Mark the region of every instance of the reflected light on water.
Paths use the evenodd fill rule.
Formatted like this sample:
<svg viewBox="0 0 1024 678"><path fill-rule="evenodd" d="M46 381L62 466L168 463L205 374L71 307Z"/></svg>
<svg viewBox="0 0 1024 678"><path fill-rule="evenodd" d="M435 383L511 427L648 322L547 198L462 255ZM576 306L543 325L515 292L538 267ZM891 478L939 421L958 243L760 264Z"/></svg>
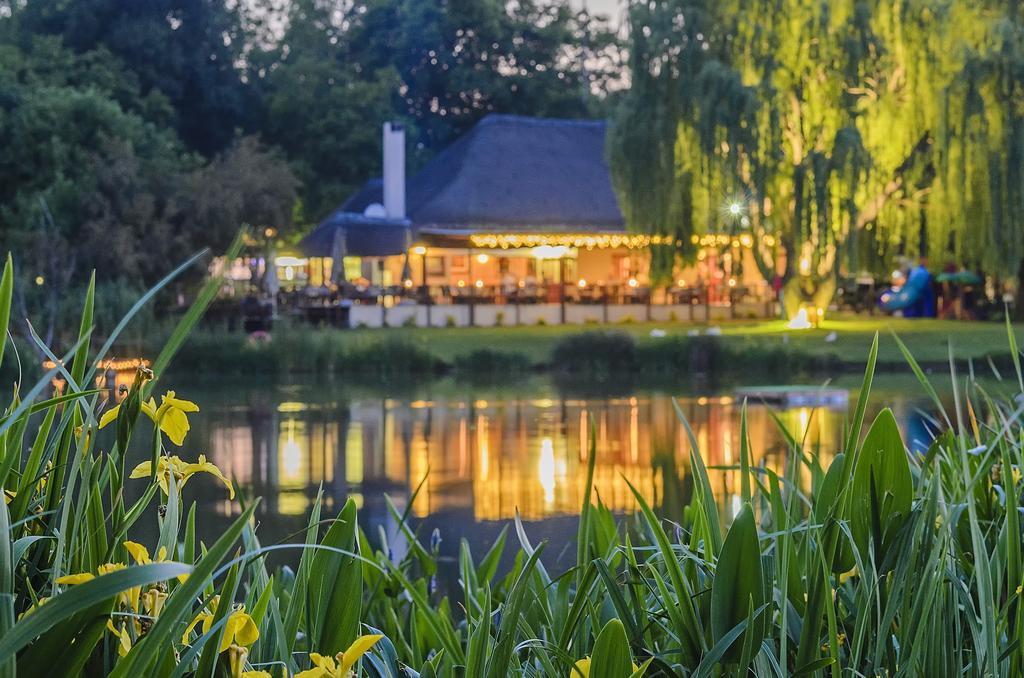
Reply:
<svg viewBox="0 0 1024 678"><path fill-rule="evenodd" d="M538 473L539 481L544 491L544 498L545 508L549 509L554 505L555 491L555 462L553 441L550 437L546 437L541 440Z"/></svg>
<svg viewBox="0 0 1024 678"><path fill-rule="evenodd" d="M282 478L283 484L301 483L302 479L301 474L302 468L302 453L298 443L294 439L290 433L289 437L282 447L281 458Z"/></svg>
<svg viewBox="0 0 1024 678"><path fill-rule="evenodd" d="M426 477L411 509L414 516L450 515L477 521L506 520L519 511L525 521L578 513L583 498L590 445L595 448L595 489L602 502L615 512L632 510L636 504L627 480L656 506L682 506L690 492L688 439L668 395L646 394L623 398L479 397L412 399L366 397L328 402L298 402L293 398L252 408L206 408L188 443L208 452L215 463L266 500L260 509L269 514L293 515L305 513L321 485L328 509L354 494L385 516L384 493L405 505ZM734 515L741 485L738 468L740 402L728 397L679 398L679 404L694 431L723 515ZM780 421L827 465L839 441L844 411L801 407L777 410ZM750 464L783 473L788 449L766 405L748 404Z"/></svg>

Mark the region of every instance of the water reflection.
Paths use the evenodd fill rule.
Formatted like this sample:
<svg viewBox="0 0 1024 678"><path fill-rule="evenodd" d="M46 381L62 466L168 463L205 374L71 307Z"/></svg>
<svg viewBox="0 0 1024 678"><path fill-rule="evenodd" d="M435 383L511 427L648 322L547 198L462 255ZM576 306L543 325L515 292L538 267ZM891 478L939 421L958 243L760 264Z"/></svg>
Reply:
<svg viewBox="0 0 1024 678"><path fill-rule="evenodd" d="M629 511L635 504L626 480L656 506L679 507L689 493L688 442L667 393L644 393L624 398L563 398L543 386L528 393L475 394L441 393L425 397L383 397L311 386L252 389L244 406L218 402L217 393L196 396L205 405L187 444L207 453L220 468L264 498L263 513L272 516L305 516L318 489L323 485L327 507L336 507L350 495L379 514L384 492L406 503L422 480L423 486L411 510L418 517L454 515L477 522L511 519L517 510L527 521L577 514L582 501L591 435L595 436L595 486L600 500L614 511ZM728 395L681 397L679 403L694 431L724 516L732 512L739 489L738 471L729 467L739 464L740 401ZM774 410L786 427L828 462L837 448L845 410L795 407ZM787 448L767 406L751 403L747 414L751 462L782 472ZM203 486L222 513L231 509L212 486Z"/></svg>

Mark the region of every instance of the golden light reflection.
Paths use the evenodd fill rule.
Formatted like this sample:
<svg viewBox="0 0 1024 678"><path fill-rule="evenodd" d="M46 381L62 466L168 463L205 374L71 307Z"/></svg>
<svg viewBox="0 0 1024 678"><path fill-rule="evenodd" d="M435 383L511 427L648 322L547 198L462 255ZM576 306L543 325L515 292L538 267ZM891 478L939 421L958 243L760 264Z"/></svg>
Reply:
<svg viewBox="0 0 1024 678"><path fill-rule="evenodd" d="M555 469L554 446L551 437L546 437L541 440L538 468L538 479L544 491L544 502L546 508L551 508L554 503L555 481Z"/></svg>
<svg viewBox="0 0 1024 678"><path fill-rule="evenodd" d="M302 461L301 449L297 441L290 437L282 447L281 456L281 463L282 481L288 484L296 483L301 481Z"/></svg>
<svg viewBox="0 0 1024 678"><path fill-rule="evenodd" d="M490 465L488 434L488 420L483 414L477 417L477 435L480 463L480 479L485 482L488 480Z"/></svg>
<svg viewBox="0 0 1024 678"><path fill-rule="evenodd" d="M310 499L321 485L336 504L355 493L378 507L384 492L406 501L422 480L427 477L411 511L417 516L464 510L476 520L508 520L519 511L525 521L578 513L585 490L587 462L591 443L595 449L595 492L612 511L623 512L636 508L627 480L656 506L670 497L688 497L689 441L667 394L609 399L504 398L444 400L367 399L329 406L278 404L248 415L235 410L207 433L211 460L270 498L267 509L290 515L308 511ZM740 400L725 396L680 398L679 403L694 432L723 516L733 515L741 485L738 467ZM784 426L826 465L835 451L842 426L843 411L794 407L776 412ZM748 433L752 464L783 472L789 450L767 407L750 403L748 411Z"/></svg>
<svg viewBox="0 0 1024 678"><path fill-rule="evenodd" d="M361 422L352 422L349 427L346 441L344 458L345 462L345 480L350 483L360 483L363 479L363 457L364 451L363 426Z"/></svg>

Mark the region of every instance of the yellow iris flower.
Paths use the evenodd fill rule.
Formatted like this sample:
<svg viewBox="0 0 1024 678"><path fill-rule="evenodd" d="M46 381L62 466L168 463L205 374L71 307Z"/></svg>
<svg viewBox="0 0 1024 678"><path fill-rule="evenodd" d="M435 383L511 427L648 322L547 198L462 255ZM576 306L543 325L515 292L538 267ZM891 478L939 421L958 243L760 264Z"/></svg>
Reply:
<svg viewBox="0 0 1024 678"><path fill-rule="evenodd" d="M383 636L379 634L359 636L345 651L339 653L333 657L325 656L315 653L310 653L309 656L315 667L295 674L295 678L349 678L354 675L353 667Z"/></svg>
<svg viewBox="0 0 1024 678"><path fill-rule="evenodd" d="M198 473L209 473L219 479L229 490L229 498L234 499L234 489L231 483L215 464L208 461L205 455L200 455L196 463L186 462L176 455L168 456L161 455L158 460L158 481L165 494L169 494L170 477L173 473L178 488L183 487L189 478ZM133 479L151 477L152 465L151 461L146 461L137 465L128 476Z"/></svg>
<svg viewBox="0 0 1024 678"><path fill-rule="evenodd" d="M30 607L22 613L17 616L19 620L24 617L30 614L41 607L53 598L47 597L41 597Z"/></svg>
<svg viewBox="0 0 1024 678"><path fill-rule="evenodd" d="M145 613L154 618L159 616L168 597L167 593L155 587L151 587L146 592L141 595L142 606Z"/></svg>
<svg viewBox="0 0 1024 678"><path fill-rule="evenodd" d="M126 656L133 646L132 638L127 629L127 625L122 623L119 628L114 625L112 621L108 619L107 623L107 627L118 639L118 654L122 657Z"/></svg>
<svg viewBox="0 0 1024 678"><path fill-rule="evenodd" d="M138 611L141 599L146 613L154 617L158 616L167 597L166 593L156 588L150 588L144 594L140 587L133 587L119 594L119 601L134 611ZM125 563L105 563L99 567L96 575L89 572L65 575L57 579L57 583L63 585L76 585L91 581L95 577L126 568ZM123 545L137 565L142 565L157 562L166 562L166 551L165 547L160 548L154 560L145 546L133 541L124 541ZM188 578L188 574L177 575L178 582L183 582ZM115 634L122 635L117 630L112 627L111 629Z"/></svg>
<svg viewBox="0 0 1024 678"><path fill-rule="evenodd" d="M591 665L591 657L586 657L575 662L573 669L570 673L570 678L589 678ZM634 672L638 671L639 667L633 662L632 667Z"/></svg>
<svg viewBox="0 0 1024 678"><path fill-rule="evenodd" d="M126 568L124 563L116 562L118 563L107 563L99 566L95 575L87 572L81 573L64 575L56 580L56 583L62 585L75 585L84 583L92 580L98 576L102 576L109 573ZM141 587L133 587L118 594L118 601L123 605L130 608L134 611L138 611L138 605L141 592Z"/></svg>
<svg viewBox="0 0 1024 678"><path fill-rule="evenodd" d="M229 613L225 626L219 649L219 653L226 651L232 644L243 647L248 647L257 641L259 637L259 630L251 616L245 612L245 605L239 605ZM203 634L208 633L212 626L220 600L220 596L214 596L208 606L201 611L192 621L187 628L182 638L182 644L189 644L189 638L193 629L201 623Z"/></svg>
<svg viewBox="0 0 1024 678"><path fill-rule="evenodd" d="M141 409L175 445L181 446L187 433L190 429L187 413L200 411L198 405L193 402L178 398L174 391L168 391L161 399L161 403L158 407L154 398L141 404ZM116 420L121 404L118 404L104 413L100 420L99 425L101 429Z"/></svg>
<svg viewBox="0 0 1024 678"><path fill-rule="evenodd" d="M158 551L155 559L151 557L147 548L139 543L132 541L124 541L123 545L137 565L142 565L156 563L167 562L167 552L166 547L161 546ZM188 579L188 574L181 574L176 577L179 583L183 583Z"/></svg>

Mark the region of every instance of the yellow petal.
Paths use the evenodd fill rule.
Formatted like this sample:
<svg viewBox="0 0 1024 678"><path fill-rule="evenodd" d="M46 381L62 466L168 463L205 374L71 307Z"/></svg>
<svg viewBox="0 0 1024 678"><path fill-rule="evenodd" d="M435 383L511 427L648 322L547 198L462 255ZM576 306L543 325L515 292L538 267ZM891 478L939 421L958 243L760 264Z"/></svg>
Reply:
<svg viewBox="0 0 1024 678"><path fill-rule="evenodd" d="M208 633L212 627L214 618L215 610L214 612L205 616L202 623L202 630L204 634ZM225 625L230 625L231 621L232 620L228 619Z"/></svg>
<svg viewBox="0 0 1024 678"><path fill-rule="evenodd" d="M126 541L122 544L137 564L147 564L152 562L149 551L145 546L133 541Z"/></svg>
<svg viewBox="0 0 1024 678"><path fill-rule="evenodd" d="M90 573L80 573L78 574L72 574L63 576L57 579L56 583L63 585L74 585L84 583L90 581L96 577Z"/></svg>
<svg viewBox="0 0 1024 678"><path fill-rule="evenodd" d="M226 621L218 652L225 652L230 646L237 629L239 621L234 614L231 614ZM204 633L209 632L208 624L204 621ZM212 615L209 620L209 626L212 627Z"/></svg>
<svg viewBox="0 0 1024 678"><path fill-rule="evenodd" d="M226 486L229 491L229 498L234 499L234 490L233 486L229 480L216 465L206 460L205 455L200 455L198 463L190 464L186 466L185 473L186 477L202 472L211 474L220 480Z"/></svg>
<svg viewBox="0 0 1024 678"><path fill-rule="evenodd" d="M310 659L314 665L332 674L338 672L336 663L334 658L329 656L325 656L315 652L311 652L309 655Z"/></svg>
<svg viewBox="0 0 1024 678"><path fill-rule="evenodd" d="M175 445L181 446L190 427L187 417L183 411L171 408L158 417L160 422L160 428Z"/></svg>
<svg viewBox="0 0 1024 678"><path fill-rule="evenodd" d="M200 612L189 624L182 637L182 644L190 644L190 635L195 626L204 621L209 615L204 612Z"/></svg>
<svg viewBox="0 0 1024 678"><path fill-rule="evenodd" d="M571 676L574 678L579 678L580 675L583 678L589 678L590 673L591 659L588 657L579 660L575 662Z"/></svg>
<svg viewBox="0 0 1024 678"><path fill-rule="evenodd" d="M239 645L248 647L257 641L259 637L259 629L250 615L243 612L236 612L232 614L240 619L235 631L235 642Z"/></svg>
<svg viewBox="0 0 1024 678"><path fill-rule="evenodd" d="M122 626L119 636L119 641L118 654L122 657L126 656L132 647L132 640L126 628Z"/></svg>
<svg viewBox="0 0 1024 678"><path fill-rule="evenodd" d="M196 403L182 399L176 397L176 393L173 391L168 391L162 398L162 406L167 406L186 412L198 412L199 408Z"/></svg>
<svg viewBox="0 0 1024 678"><path fill-rule="evenodd" d="M101 429L117 419L120 408L120 404L119 404L105 411L100 420L99 427Z"/></svg>
<svg viewBox="0 0 1024 678"><path fill-rule="evenodd" d="M331 674L322 668L318 667L314 667L314 668L302 671L298 673L294 674L294 678L331 678Z"/></svg>
<svg viewBox="0 0 1024 678"><path fill-rule="evenodd" d="M100 565L97 569L99 575L103 575L120 570L125 569L126 565L123 563L118 562L116 563L107 563Z"/></svg>
<svg viewBox="0 0 1024 678"><path fill-rule="evenodd" d="M145 461L134 467L129 476L129 478L134 479L142 478L151 476L151 461Z"/></svg>
<svg viewBox="0 0 1024 678"><path fill-rule="evenodd" d="M344 674L368 651L384 636L380 634L372 634L358 637L342 654L340 658L340 672Z"/></svg>
<svg viewBox="0 0 1024 678"><path fill-rule="evenodd" d="M255 670L253 671L243 671L241 675L244 678L273 678L269 672L261 670Z"/></svg>

